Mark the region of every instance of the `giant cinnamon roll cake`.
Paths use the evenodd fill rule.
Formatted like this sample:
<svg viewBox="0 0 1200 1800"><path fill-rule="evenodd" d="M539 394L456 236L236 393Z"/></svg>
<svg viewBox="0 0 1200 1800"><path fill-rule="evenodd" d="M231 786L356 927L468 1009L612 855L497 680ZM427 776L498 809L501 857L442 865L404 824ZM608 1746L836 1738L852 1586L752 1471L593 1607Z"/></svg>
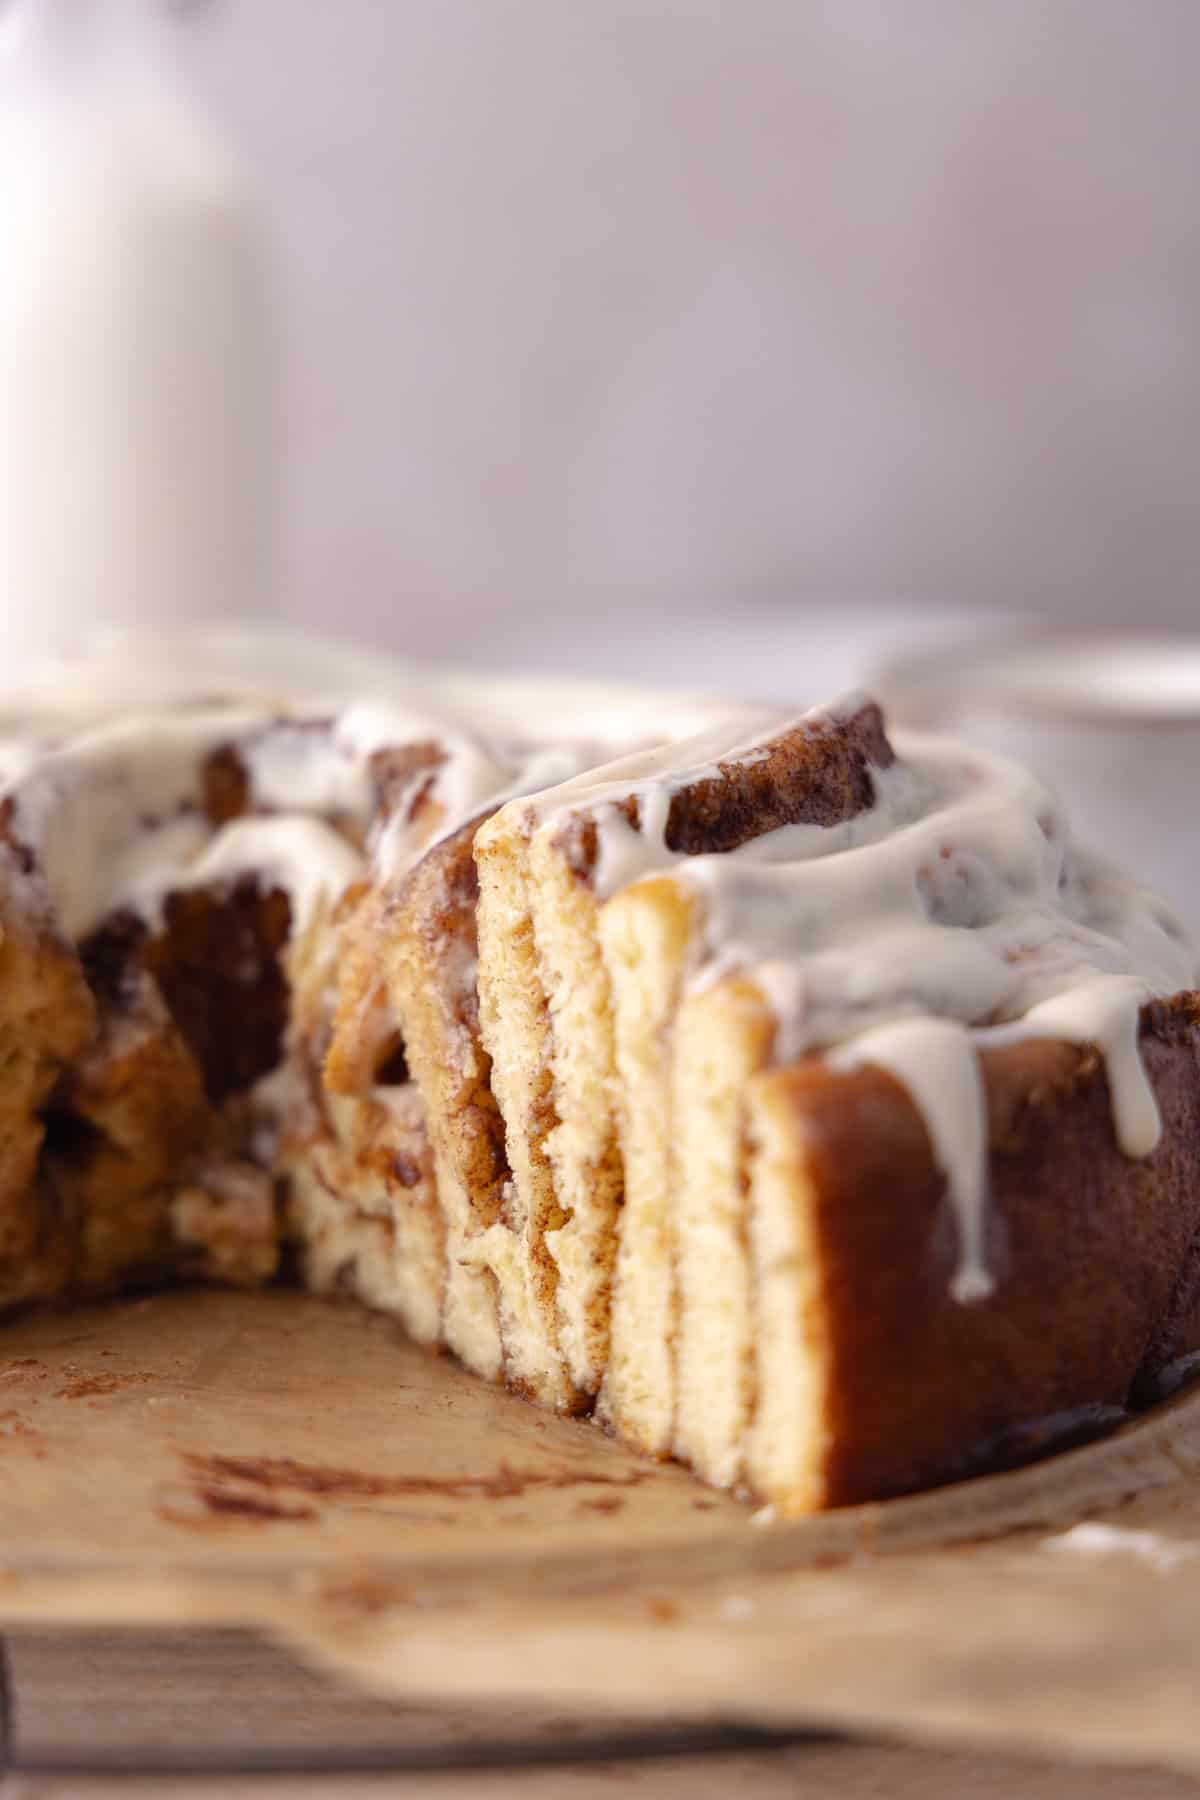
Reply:
<svg viewBox="0 0 1200 1800"><path fill-rule="evenodd" d="M594 1414L626 1441L795 1513L897 1494L1008 1464L1109 1424L1163 1391L1200 1343L1200 1025L1195 953L1162 903L1072 841L1052 795L1027 772L961 744L887 732L878 707L859 697L795 717L745 711L695 737L635 746L607 762L594 745L480 737L430 689L429 706L209 704L70 730L60 719L4 744L0 831L0 1053L0 1307L196 1277L255 1285L284 1267L310 1285L395 1314L410 1335L554 1410Z"/></svg>

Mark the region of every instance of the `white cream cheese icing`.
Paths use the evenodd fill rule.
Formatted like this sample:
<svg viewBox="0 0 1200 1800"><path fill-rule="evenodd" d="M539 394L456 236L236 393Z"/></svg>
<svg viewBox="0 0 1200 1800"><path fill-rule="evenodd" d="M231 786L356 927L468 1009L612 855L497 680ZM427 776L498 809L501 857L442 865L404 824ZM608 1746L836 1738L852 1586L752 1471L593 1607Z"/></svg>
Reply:
<svg viewBox="0 0 1200 1800"><path fill-rule="evenodd" d="M979 1057L981 1047L1037 1036L1096 1046L1106 1059L1117 1142L1131 1158L1150 1154L1159 1140L1159 1111L1138 1048L1138 1011L1147 1000L1194 987L1197 955L1162 902L1097 858L1074 848L1053 795L1034 775L1002 758L942 739L904 732L891 737L895 762L871 769L875 803L836 825L783 825L719 855L670 851L664 836L674 794L727 764L764 754L767 741L796 726L847 718L864 703L853 696L797 719L778 713L716 729L683 744L620 760L536 798L540 827L554 831L567 814L592 816L598 832L593 886L602 900L642 875L669 871L701 896L706 927L690 982L704 985L736 972L754 980L777 1018L775 1060L785 1063L818 1049L839 1070L873 1063L904 1084L922 1114L959 1228L959 1262L952 1289L961 1301L984 1299L993 1287L985 1256L987 1124ZM636 799L637 825L628 818L630 797Z"/></svg>
<svg viewBox="0 0 1200 1800"><path fill-rule="evenodd" d="M422 709L374 702L287 714L278 706L208 705L118 719L71 734L59 721L53 742L16 738L0 747L0 799L9 802L11 835L34 850L63 931L78 941L118 908L133 909L155 927L169 891L231 883L249 873L289 894L295 929L302 929L323 899L333 900L369 872L382 881L397 881L430 844L494 804L573 774L594 754L578 747L541 745L506 751L483 744L459 723ZM248 782L248 812L217 826L204 812L204 772L209 757L223 749L234 752ZM415 762L408 791L390 794L391 816L385 816L372 762L377 753L429 746L429 762ZM407 800L427 786L432 823L411 821ZM357 827L366 852L357 848L334 822Z"/></svg>
<svg viewBox="0 0 1200 1800"><path fill-rule="evenodd" d="M436 839L510 797L526 794L543 828L584 811L598 825L594 886L602 899L646 873L670 870L700 894L706 927L691 981L704 984L734 971L752 977L775 1012L779 1062L820 1049L838 1069L870 1062L895 1074L920 1107L958 1224L960 1256L953 1290L962 1301L986 1296L986 1121L977 1052L987 1045L1040 1036L1096 1045L1106 1058L1117 1140L1129 1156L1148 1155L1159 1138L1158 1110L1138 1052L1138 1010L1146 1000L1192 987L1197 956L1160 901L1072 844L1051 793L1033 776L1000 758L937 739L898 733L893 764L871 770L875 804L835 826L785 825L720 855L683 856L664 843L673 795L732 762L753 763L787 727L849 718L864 702L852 695L835 706L796 718L770 709L744 709L700 734L589 769L586 749L543 744L523 752L480 741L459 719L382 699L330 709L245 701L114 720L73 733L64 714L40 743L34 726L0 745L0 797L9 802L11 835L34 848L64 929L78 939L118 906L133 906L154 924L167 892L255 876L287 891L297 927L364 873L395 882ZM248 777L250 812L215 828L202 811L204 761L223 745L235 750ZM429 744L433 755L414 759L411 792L432 805L416 824L403 795L382 818L371 758L378 752ZM333 822L357 824L363 852Z"/></svg>
<svg viewBox="0 0 1200 1800"><path fill-rule="evenodd" d="M995 1287L985 1256L986 1104L977 1061L964 1041L963 1028L951 1019L904 1019L874 1027L831 1053L829 1062L836 1071L870 1064L890 1072L905 1087L924 1119L935 1161L944 1173L959 1230L959 1262L950 1287L955 1298L964 1303L988 1297Z"/></svg>
<svg viewBox="0 0 1200 1800"><path fill-rule="evenodd" d="M439 803L449 820L468 817L472 810L505 786L509 771L486 746L448 721L414 709L366 703L348 706L319 727L311 717L277 724L244 746L242 753L257 805L277 810L342 815L369 823L378 804L370 759L379 752L430 745L442 758L433 771Z"/></svg>
<svg viewBox="0 0 1200 1800"><path fill-rule="evenodd" d="M130 718L73 736L44 752L26 771L17 773L0 793L11 802L12 835L35 850L64 932L74 939L82 936L125 899L127 892L152 885L158 871L179 868L201 849L211 832L201 812L204 759L219 745L264 722L256 712L219 708Z"/></svg>
<svg viewBox="0 0 1200 1800"><path fill-rule="evenodd" d="M302 933L316 915L323 900L335 901L362 874L363 858L339 832L319 818L290 814L234 820L217 832L196 856L168 876L170 891L222 887L252 874L263 891L278 888L289 896L292 934ZM156 911L164 894L161 871L153 888L144 894L132 890L125 901L146 916Z"/></svg>

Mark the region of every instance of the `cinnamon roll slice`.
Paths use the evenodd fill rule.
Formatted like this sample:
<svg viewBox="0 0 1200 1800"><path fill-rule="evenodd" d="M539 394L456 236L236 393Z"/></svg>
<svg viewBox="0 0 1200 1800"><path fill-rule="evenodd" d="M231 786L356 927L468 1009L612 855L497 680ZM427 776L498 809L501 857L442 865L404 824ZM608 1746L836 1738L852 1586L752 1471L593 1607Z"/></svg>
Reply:
<svg viewBox="0 0 1200 1800"><path fill-rule="evenodd" d="M500 1226L519 1240L552 1371L554 1349L576 1394L595 1396L616 1429L653 1453L670 1449L674 1411L675 1235L669 1212L671 1131L663 1050L690 953L690 901L653 886L605 935L606 897L641 870L705 855L724 855L782 828L843 818L871 801L871 763L891 760L878 710L869 704L792 723L773 714L728 725L672 748L625 758L532 799L508 804L477 833L480 1017L495 1092L506 1124L515 1206ZM639 955L637 918L654 939L649 955Z"/></svg>
<svg viewBox="0 0 1200 1800"><path fill-rule="evenodd" d="M393 796L383 825L371 889L346 927L340 945L339 995L324 1082L340 1092L354 1087L348 1072L371 1000L393 1034L422 1105L442 1232L439 1337L467 1366L490 1380L502 1380L548 1404L567 1409L574 1403L536 1297L536 1276L517 1248L510 1220L518 1202L509 1163L510 1143L493 1088L493 1069L479 1021L476 837L481 822L512 793L540 786L587 760L587 753L565 745L532 754L446 734L439 740L430 772L402 804Z"/></svg>

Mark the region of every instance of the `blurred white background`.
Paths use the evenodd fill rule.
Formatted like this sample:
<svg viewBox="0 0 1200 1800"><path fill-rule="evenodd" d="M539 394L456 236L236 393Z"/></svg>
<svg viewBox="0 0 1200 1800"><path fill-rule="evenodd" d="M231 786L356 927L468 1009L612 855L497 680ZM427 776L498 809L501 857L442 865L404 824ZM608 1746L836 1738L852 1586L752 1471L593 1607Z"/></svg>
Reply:
<svg viewBox="0 0 1200 1800"><path fill-rule="evenodd" d="M604 642L676 616L707 617L722 643L731 621L814 621L828 636L845 601L1002 606L1060 619L1182 624L1194 619L1200 528L1196 461L1200 427L1200 4L1195 0L272 0L223 0L177 34L189 80L240 140L258 179L279 259L288 369L285 580L299 618L430 653L523 661L535 641Z"/></svg>

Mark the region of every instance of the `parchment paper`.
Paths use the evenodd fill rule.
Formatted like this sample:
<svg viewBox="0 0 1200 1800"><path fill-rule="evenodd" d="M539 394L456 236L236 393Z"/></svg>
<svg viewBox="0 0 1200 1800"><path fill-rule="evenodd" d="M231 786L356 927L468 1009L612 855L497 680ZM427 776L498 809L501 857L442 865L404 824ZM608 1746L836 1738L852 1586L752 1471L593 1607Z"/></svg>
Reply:
<svg viewBox="0 0 1200 1800"><path fill-rule="evenodd" d="M422 1699L514 1702L779 1723L812 1721L921 1736L1200 1764L1200 1395L1170 1403L1109 1440L1024 1471L810 1522L778 1523L672 1467L639 1460L587 1423L552 1418L406 1343L390 1321L297 1294L186 1292L19 1319L0 1335L0 1623L254 1626L380 1690ZM1111 1528L1064 1533L1084 1515Z"/></svg>

